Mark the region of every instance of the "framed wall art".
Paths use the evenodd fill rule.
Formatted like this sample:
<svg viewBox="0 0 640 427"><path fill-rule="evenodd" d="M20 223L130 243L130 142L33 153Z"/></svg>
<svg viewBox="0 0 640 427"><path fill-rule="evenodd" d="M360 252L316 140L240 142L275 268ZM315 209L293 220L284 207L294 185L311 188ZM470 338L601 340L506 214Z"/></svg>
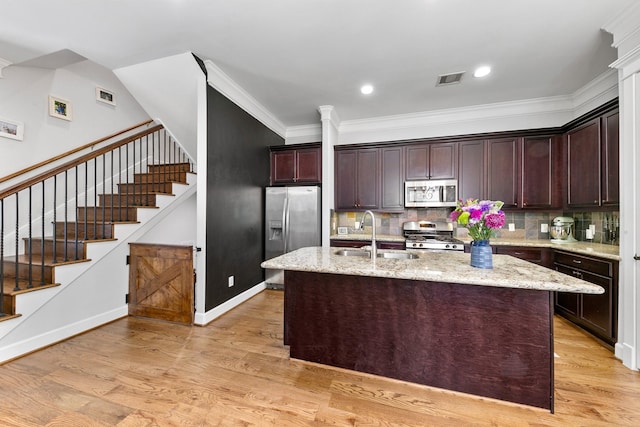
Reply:
<svg viewBox="0 0 640 427"><path fill-rule="evenodd" d="M58 118L70 121L72 120L72 106L70 102L66 100L49 95L49 115Z"/></svg>
<svg viewBox="0 0 640 427"><path fill-rule="evenodd" d="M98 101L112 105L116 105L115 98L115 94L112 92L108 90L98 87L96 87L96 98Z"/></svg>
<svg viewBox="0 0 640 427"><path fill-rule="evenodd" d="M24 124L20 122L0 117L0 137L2 137L21 141L23 138L24 128Z"/></svg>

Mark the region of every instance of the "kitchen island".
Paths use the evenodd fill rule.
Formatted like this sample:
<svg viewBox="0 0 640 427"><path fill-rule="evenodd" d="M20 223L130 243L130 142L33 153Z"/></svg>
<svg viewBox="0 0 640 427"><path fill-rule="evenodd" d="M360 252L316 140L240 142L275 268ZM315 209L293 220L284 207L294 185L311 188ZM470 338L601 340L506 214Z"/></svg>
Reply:
<svg viewBox="0 0 640 427"><path fill-rule="evenodd" d="M552 292L602 293L602 287L508 256L494 255L494 269L486 270L469 267L469 254L446 252L415 252L417 259L391 259L336 255L339 249L314 247L301 249L264 262L261 267L285 270L284 339L293 358L365 372L446 389L499 399L553 410L553 313Z"/></svg>

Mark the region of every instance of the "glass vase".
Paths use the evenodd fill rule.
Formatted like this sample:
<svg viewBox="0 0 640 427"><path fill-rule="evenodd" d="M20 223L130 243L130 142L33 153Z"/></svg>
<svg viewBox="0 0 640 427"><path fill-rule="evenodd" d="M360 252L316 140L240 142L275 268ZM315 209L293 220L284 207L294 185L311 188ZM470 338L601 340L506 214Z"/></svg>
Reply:
<svg viewBox="0 0 640 427"><path fill-rule="evenodd" d="M489 240L480 240L476 241L472 241L470 247L471 258L470 263L471 267L490 269L493 267L492 260L492 248L489 243Z"/></svg>

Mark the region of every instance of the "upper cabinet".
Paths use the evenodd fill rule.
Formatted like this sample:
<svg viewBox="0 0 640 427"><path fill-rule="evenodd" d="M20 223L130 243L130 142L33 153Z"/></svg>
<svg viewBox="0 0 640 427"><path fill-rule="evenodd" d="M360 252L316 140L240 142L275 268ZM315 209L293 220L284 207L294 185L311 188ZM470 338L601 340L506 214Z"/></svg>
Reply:
<svg viewBox="0 0 640 427"><path fill-rule="evenodd" d="M407 145L405 151L405 162L406 180L452 179L456 177L456 159L457 143L429 143L425 144Z"/></svg>
<svg viewBox="0 0 640 427"><path fill-rule="evenodd" d="M458 152L458 198L464 200L471 198L485 199L485 167L484 140L477 140L473 141L464 141L459 143Z"/></svg>
<svg viewBox="0 0 640 427"><path fill-rule="evenodd" d="M619 205L619 117L617 108L605 112L598 116L569 130L565 135L566 143L566 179L567 191L566 204L568 208L588 208Z"/></svg>
<svg viewBox="0 0 640 427"><path fill-rule="evenodd" d="M373 210L379 208L379 148L363 148L359 149L335 150L335 210Z"/></svg>
<svg viewBox="0 0 640 427"><path fill-rule="evenodd" d="M525 209L558 209L562 207L562 139L557 136L523 137L521 161L521 207Z"/></svg>
<svg viewBox="0 0 640 427"><path fill-rule="evenodd" d="M322 161L321 146L318 144L305 144L303 145L276 146L270 147L271 167L271 175L270 179L271 185L312 184L321 184Z"/></svg>
<svg viewBox="0 0 640 427"><path fill-rule="evenodd" d="M602 192L602 205L619 205L619 114L618 109L606 114L602 117Z"/></svg>
<svg viewBox="0 0 640 427"><path fill-rule="evenodd" d="M384 147L380 149L381 169L381 182L380 209L386 211L404 211L404 173L403 169L404 165L403 158L404 151L401 145L396 146Z"/></svg>
<svg viewBox="0 0 640 427"><path fill-rule="evenodd" d="M507 138L503 139L491 139L486 141L487 163L486 171L487 181L486 198L490 200L500 200L504 202L504 208L514 208L518 207L518 201L519 159L519 138Z"/></svg>

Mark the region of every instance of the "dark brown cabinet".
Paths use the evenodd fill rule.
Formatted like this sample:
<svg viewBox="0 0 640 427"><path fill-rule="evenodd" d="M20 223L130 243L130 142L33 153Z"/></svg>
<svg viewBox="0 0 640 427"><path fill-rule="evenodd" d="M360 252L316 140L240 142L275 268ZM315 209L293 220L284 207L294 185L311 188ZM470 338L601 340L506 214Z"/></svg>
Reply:
<svg viewBox="0 0 640 427"><path fill-rule="evenodd" d="M505 139L494 139L486 141L487 163L486 171L487 183L486 198L490 200L503 200L505 208L513 208L518 207L518 181L519 175L518 158L519 142L518 138L509 138Z"/></svg>
<svg viewBox="0 0 640 427"><path fill-rule="evenodd" d="M301 146L279 146L270 148L271 166L271 175L270 179L271 185L312 184L317 184L321 183L322 165L322 161L321 147L317 144Z"/></svg>
<svg viewBox="0 0 640 427"><path fill-rule="evenodd" d="M549 136L525 137L522 142L521 183L521 207L527 209L545 209L562 207L562 169L561 165L562 159L561 145L562 141L559 137Z"/></svg>
<svg viewBox="0 0 640 427"><path fill-rule="evenodd" d="M602 112L599 116L579 125L566 133L567 167L567 208L578 208L608 206L619 206L619 110L610 106L607 111Z"/></svg>
<svg viewBox="0 0 640 427"><path fill-rule="evenodd" d="M456 155L457 143L430 143L428 144L408 145L405 150L406 180L452 179L456 177Z"/></svg>
<svg viewBox="0 0 640 427"><path fill-rule="evenodd" d="M335 150L335 200L336 210L373 210L379 208L379 148L363 148L359 149Z"/></svg>
<svg viewBox="0 0 640 427"><path fill-rule="evenodd" d="M545 248L524 246L496 246L496 253L499 254L509 255L521 259L543 266L549 268L553 268L553 250L549 248Z"/></svg>
<svg viewBox="0 0 640 427"><path fill-rule="evenodd" d="M404 180L403 165L404 167L403 156L404 152L402 146L395 146L393 147L384 147L380 149L381 165L381 184L380 209L384 211L404 211Z"/></svg>
<svg viewBox="0 0 640 427"><path fill-rule="evenodd" d="M600 191L601 181L601 170L600 119L596 118L567 133L567 207L595 207L600 205L601 195Z"/></svg>
<svg viewBox="0 0 640 427"><path fill-rule="evenodd" d="M370 240L331 239L330 246L333 247L361 248L361 247L372 244ZM401 250L405 250L405 243L403 242L382 241L378 241L376 246L380 249Z"/></svg>
<svg viewBox="0 0 640 427"><path fill-rule="evenodd" d="M602 176L602 205L619 205L619 113L617 109L602 116L602 163L603 167Z"/></svg>
<svg viewBox="0 0 640 427"><path fill-rule="evenodd" d="M617 322L618 262L601 258L584 256L562 251L554 251L554 264L557 271L567 274L598 285L605 289L604 294L591 294L555 293L555 307L557 313L567 318L611 346L617 342Z"/></svg>
<svg viewBox="0 0 640 427"><path fill-rule="evenodd" d="M464 200L471 198L485 199L485 174L484 143L483 139L475 141L465 141L459 143L458 152L458 198Z"/></svg>

